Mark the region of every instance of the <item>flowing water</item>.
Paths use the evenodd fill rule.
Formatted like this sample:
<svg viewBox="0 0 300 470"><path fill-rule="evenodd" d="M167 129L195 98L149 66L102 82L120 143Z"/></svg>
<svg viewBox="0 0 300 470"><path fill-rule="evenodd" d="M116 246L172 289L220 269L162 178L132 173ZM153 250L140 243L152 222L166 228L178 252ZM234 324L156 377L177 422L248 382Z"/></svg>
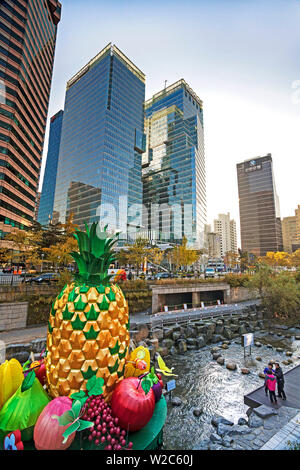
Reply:
<svg viewBox="0 0 300 470"><path fill-rule="evenodd" d="M247 406L243 403L244 395L263 385L263 379L258 377L258 373L263 371L270 360L278 360L280 363L287 358L285 352L280 353L265 346L258 347L254 346L252 350L253 365L246 364L244 357L244 351L241 344L232 342L227 350L221 351L225 361L231 361L237 363L237 371L231 371L212 360L211 345L196 351L189 351L183 355L176 355L166 359L167 367L174 367L174 373L178 374L176 381L176 390L171 393L184 401L180 407L172 406L168 401L168 415L164 431L164 449L193 449L194 445L212 434L210 420L214 414L219 414L232 421L236 424L239 417L246 417ZM292 338L288 349L293 351L293 364L282 366L284 372L299 364L300 364L300 341L296 341ZM204 413L198 418L193 415L193 408L202 408ZM243 375L239 369L246 367L252 371L247 375ZM261 357L262 361L254 361L257 356ZM273 346L278 347L278 341L274 341ZM164 378L165 382L171 378Z"/></svg>

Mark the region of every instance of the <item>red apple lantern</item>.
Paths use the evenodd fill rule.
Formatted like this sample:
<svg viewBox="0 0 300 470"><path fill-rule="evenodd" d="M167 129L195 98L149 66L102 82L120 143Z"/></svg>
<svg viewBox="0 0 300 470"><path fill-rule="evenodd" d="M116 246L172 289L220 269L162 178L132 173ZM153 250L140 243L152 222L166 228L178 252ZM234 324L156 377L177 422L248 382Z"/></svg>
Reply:
<svg viewBox="0 0 300 470"><path fill-rule="evenodd" d="M65 450L70 446L74 439L76 433L71 434L65 444L63 444L63 434L70 425L60 426L58 420L53 416L59 416L72 409L72 400L66 396L53 399L44 409L40 415L34 428L34 439L36 450Z"/></svg>
<svg viewBox="0 0 300 470"><path fill-rule="evenodd" d="M146 394L141 385L141 380L136 377L128 377L118 383L113 393L111 401L111 407L114 414L119 420L119 426L124 429L133 432L142 429L150 420L153 414L155 406L155 397L152 389Z"/></svg>

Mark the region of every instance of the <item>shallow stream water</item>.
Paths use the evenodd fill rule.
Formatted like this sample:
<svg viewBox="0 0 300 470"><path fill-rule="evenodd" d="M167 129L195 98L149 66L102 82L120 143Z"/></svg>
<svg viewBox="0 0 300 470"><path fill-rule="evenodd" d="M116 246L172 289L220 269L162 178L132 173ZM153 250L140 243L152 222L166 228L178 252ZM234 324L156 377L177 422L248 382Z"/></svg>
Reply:
<svg viewBox="0 0 300 470"><path fill-rule="evenodd" d="M168 399L168 415L164 431L164 449L193 449L194 445L212 434L210 420L214 414L219 414L232 421L236 424L239 417L246 417L247 407L244 403L244 395L263 385L263 379L258 377L258 373L263 371L270 360L277 360L281 363L284 360L288 359L285 352L278 353L275 349L270 349L265 345L259 347L253 346L252 351L253 365L246 364L244 357L244 351L241 344L232 342L227 350L221 351L223 356L227 362L231 361L237 363L237 371L231 371L220 365L212 359L212 355L210 351L214 345L207 346L198 351L189 351L183 355L175 355L166 359L167 367L174 367L174 373L179 374L176 378L176 389L172 394L179 397L184 401L180 407L172 406ZM293 337L290 341L290 347L285 349L293 351L293 364L282 366L284 372L299 364L300 364L300 341L295 341ZM199 417L194 417L193 408L202 408L204 413ZM247 367L251 372L247 375L242 375L240 368ZM274 337L274 346L278 347L278 341ZM261 356L262 361L255 361L256 356ZM164 381L171 379L165 377Z"/></svg>

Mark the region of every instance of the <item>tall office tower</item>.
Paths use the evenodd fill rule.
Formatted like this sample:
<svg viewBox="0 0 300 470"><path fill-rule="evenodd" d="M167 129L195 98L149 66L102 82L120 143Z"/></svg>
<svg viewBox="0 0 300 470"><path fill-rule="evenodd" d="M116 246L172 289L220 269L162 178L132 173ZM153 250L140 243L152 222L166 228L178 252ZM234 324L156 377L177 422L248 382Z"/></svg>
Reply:
<svg viewBox="0 0 300 470"><path fill-rule="evenodd" d="M109 229L118 229L121 233L121 238L126 238L129 231L132 238L141 224L142 189L141 172L141 155L144 149L144 118L145 76L116 46L109 44L69 81L67 87L57 177L53 217L53 222L64 221L72 213L74 222L83 228L85 221L89 224L100 219L103 225L108 224Z"/></svg>
<svg viewBox="0 0 300 470"><path fill-rule="evenodd" d="M57 170L62 127L63 117L63 111L61 110L51 118L47 158L44 177L38 217L38 221L42 226L51 223L53 215L54 195L56 186Z"/></svg>
<svg viewBox="0 0 300 470"><path fill-rule="evenodd" d="M203 123L203 105L201 100L182 78L172 85L162 90L145 103L146 131L147 142L146 151L143 157L143 225L149 237L154 240L177 243L181 243L183 236L187 238L189 245L199 248L204 247L204 227L206 223L206 186Z"/></svg>
<svg viewBox="0 0 300 470"><path fill-rule="evenodd" d="M37 220L40 204L41 196L41 192L38 192L36 196L35 208L34 215L34 221L38 221Z"/></svg>
<svg viewBox="0 0 300 470"><path fill-rule="evenodd" d="M1 0L0 5L0 136L0 176L1 180L0 189L0 233L1 239L7 233L12 231L13 227L22 229L31 224L34 218L35 204L38 186L52 75L57 31L57 26L60 20L61 10L61 4L56 0L39 1L35 0Z"/></svg>
<svg viewBox="0 0 300 470"><path fill-rule="evenodd" d="M237 170L239 197L241 240L242 251L246 251L257 256L265 256L267 252L273 251L274 252L282 250L282 235L280 215L279 200L276 191L273 169L272 154L268 154L265 156L256 158L237 164Z"/></svg>
<svg viewBox="0 0 300 470"><path fill-rule="evenodd" d="M229 252L237 253L237 240L236 223L234 219L230 219L230 213L225 214L219 214L217 219L214 220L214 232L218 234L220 238L220 242L221 256L223 257Z"/></svg>
<svg viewBox="0 0 300 470"><path fill-rule="evenodd" d="M300 204L295 211L295 216L286 217L282 219L282 227L283 247L284 251L291 253L300 248Z"/></svg>

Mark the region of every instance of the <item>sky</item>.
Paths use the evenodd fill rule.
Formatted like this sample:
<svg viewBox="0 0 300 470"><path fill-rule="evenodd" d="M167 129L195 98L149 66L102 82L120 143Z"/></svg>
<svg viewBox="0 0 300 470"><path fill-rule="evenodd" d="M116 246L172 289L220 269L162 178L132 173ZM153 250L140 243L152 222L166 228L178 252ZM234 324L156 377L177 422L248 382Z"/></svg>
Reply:
<svg viewBox="0 0 300 470"><path fill-rule="evenodd" d="M282 217L292 215L300 201L299 173L300 169L300 0L71 0L62 0L62 19L59 25L49 111L49 118L64 106L66 82L107 44L111 42L124 52L146 75L146 100L162 89L167 79L167 86L183 77L204 103L204 128L207 186L208 223L212 223L219 213L229 213L236 219L239 237L239 214L236 164L246 159L272 153L275 179ZM48 122L42 169L42 176L45 163L49 126Z"/></svg>

